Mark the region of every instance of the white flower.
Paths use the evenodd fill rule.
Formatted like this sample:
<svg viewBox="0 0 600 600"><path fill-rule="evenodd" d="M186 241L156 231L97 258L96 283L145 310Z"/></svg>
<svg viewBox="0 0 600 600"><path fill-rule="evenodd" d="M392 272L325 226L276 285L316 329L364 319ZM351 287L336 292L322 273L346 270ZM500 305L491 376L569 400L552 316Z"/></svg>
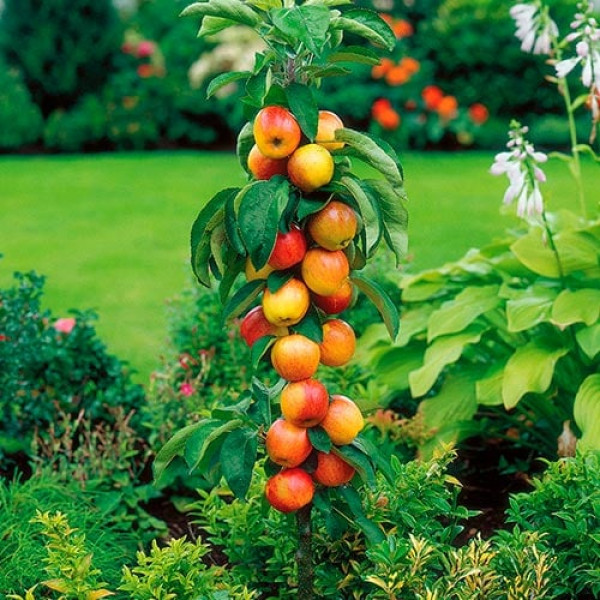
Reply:
<svg viewBox="0 0 600 600"><path fill-rule="evenodd" d="M558 38L558 29L556 23L549 17L547 8L542 6L541 1L537 0L535 2L527 3L519 3L513 6L510 10L510 15L515 21L517 28L515 35L521 42L521 49L525 52L537 54L550 54L552 49L552 43Z"/></svg>
<svg viewBox="0 0 600 600"><path fill-rule="evenodd" d="M547 157L544 153L536 151L533 145L525 139L528 129L513 121L509 135L509 141L506 147L511 151L498 153L489 171L494 175L506 174L509 180L509 186L505 192L503 200L504 204L510 204L517 198L517 214L522 217L534 220L543 213L544 207L542 195L538 183L546 181L546 176L538 164L546 161Z"/></svg>

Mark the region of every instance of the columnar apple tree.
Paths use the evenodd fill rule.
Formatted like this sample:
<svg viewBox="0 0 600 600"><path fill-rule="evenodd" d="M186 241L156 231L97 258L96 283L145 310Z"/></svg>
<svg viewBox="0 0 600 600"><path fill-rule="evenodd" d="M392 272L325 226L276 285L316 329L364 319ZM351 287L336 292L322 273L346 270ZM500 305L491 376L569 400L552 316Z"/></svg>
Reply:
<svg viewBox="0 0 600 600"><path fill-rule="evenodd" d="M310 598L310 512L312 505L330 515L332 505L371 536L379 535L364 517L354 483L372 483L378 454L360 434L364 420L357 403L341 390L328 390L318 377L319 365L342 366L352 358L356 339L351 325L338 316L353 302L357 293L364 293L378 308L392 338L398 334L398 311L380 287L360 272L381 245L388 245L398 262L405 250L407 217L401 165L394 150L381 141L344 126L340 118L317 103L315 92L324 77L348 75L350 63L378 64L377 48L393 48L396 36L376 12L352 6L349 0L307 0L299 6L291 0L208 0L190 5L183 14L201 17L200 36L210 35L235 24L253 28L265 40L265 50L256 55L253 71L222 73L210 82L208 96L235 80L245 85L244 105L249 120L238 135L237 156L248 180L244 186L224 188L205 204L193 225L191 235L192 268L200 284L210 286L216 279L227 319L241 317L241 334L251 348L253 364L269 359L280 380L272 388L256 379L236 404L216 408L210 418L182 429L159 451L155 464L156 476L163 475L177 455L184 458L190 472L210 470L221 474L236 497L245 498L258 459L267 473L265 498L277 511L297 513L302 545L298 557L301 597ZM363 179L354 173L352 160L369 164L376 175ZM345 45L343 37L364 38L370 45Z"/></svg>

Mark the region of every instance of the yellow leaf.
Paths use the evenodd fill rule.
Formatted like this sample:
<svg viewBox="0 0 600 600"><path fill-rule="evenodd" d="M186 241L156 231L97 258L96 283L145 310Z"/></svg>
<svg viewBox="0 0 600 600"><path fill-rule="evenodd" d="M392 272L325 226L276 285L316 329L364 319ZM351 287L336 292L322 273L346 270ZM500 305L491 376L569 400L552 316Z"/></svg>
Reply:
<svg viewBox="0 0 600 600"><path fill-rule="evenodd" d="M114 593L108 590L104 589L100 589L88 593L87 595L87 599L90 600L98 600L101 598L108 597L106 596L114 595Z"/></svg>
<svg viewBox="0 0 600 600"><path fill-rule="evenodd" d="M53 590L58 592L65 593L69 590L65 580L61 579L54 579L52 580L48 580L41 582L46 586Z"/></svg>

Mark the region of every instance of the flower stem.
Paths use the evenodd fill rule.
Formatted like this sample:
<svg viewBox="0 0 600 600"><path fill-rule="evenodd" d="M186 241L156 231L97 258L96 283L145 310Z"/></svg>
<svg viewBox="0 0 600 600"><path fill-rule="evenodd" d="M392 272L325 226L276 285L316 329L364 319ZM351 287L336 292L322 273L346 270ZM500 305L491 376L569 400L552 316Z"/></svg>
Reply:
<svg viewBox="0 0 600 600"><path fill-rule="evenodd" d="M562 81L563 96L565 101L567 111L571 146L572 158L570 164L570 169L576 184L577 191L582 218L587 219L587 212L584 193L581 169L580 153L577 147L577 137L576 126L573 107L571 100L571 96L568 84L565 77Z"/></svg>
<svg viewBox="0 0 600 600"><path fill-rule="evenodd" d="M310 504L297 511L296 515L297 526L299 541L296 556L296 560L298 568L298 600L314 600L314 571L312 557L312 537L311 514L312 505Z"/></svg>

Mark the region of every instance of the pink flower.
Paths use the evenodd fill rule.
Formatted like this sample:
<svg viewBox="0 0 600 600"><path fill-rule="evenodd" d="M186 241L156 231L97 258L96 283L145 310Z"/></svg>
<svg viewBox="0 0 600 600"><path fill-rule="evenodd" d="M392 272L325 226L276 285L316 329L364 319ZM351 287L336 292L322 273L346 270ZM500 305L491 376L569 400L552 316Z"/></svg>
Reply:
<svg viewBox="0 0 600 600"><path fill-rule="evenodd" d="M194 390L193 386L189 383L185 382L180 385L180 386L179 390L182 395L186 397L188 397L194 394Z"/></svg>
<svg viewBox="0 0 600 600"><path fill-rule="evenodd" d="M76 322L75 318L59 318L54 324L55 330L61 333L70 334L75 326Z"/></svg>
<svg viewBox="0 0 600 600"><path fill-rule="evenodd" d="M142 58L150 56L155 53L155 46L154 42L150 41L141 41L137 47L137 54L138 58Z"/></svg>

